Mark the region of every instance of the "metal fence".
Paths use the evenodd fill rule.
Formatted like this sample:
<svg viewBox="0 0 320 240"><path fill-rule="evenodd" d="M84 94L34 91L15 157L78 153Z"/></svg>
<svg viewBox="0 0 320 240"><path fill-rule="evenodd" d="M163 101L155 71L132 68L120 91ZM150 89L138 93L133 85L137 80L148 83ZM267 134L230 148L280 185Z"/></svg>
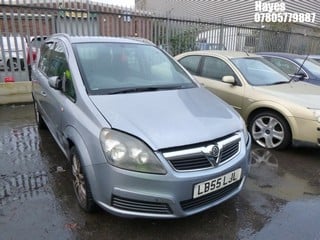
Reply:
<svg viewBox="0 0 320 240"><path fill-rule="evenodd" d="M259 28L245 27L199 21L190 19L176 19L171 17L158 15L145 11L111 6L100 3L95 3L88 0L19 0L11 1L0 0L0 82L7 81L21 81L28 80L27 68L33 49L29 47L31 42L54 33L63 32L72 35L84 35L130 37L142 37L150 40L173 55L192 50L208 49L244 51L250 52L267 51L279 51L303 54L320 52L320 37L280 31L275 31Z"/></svg>

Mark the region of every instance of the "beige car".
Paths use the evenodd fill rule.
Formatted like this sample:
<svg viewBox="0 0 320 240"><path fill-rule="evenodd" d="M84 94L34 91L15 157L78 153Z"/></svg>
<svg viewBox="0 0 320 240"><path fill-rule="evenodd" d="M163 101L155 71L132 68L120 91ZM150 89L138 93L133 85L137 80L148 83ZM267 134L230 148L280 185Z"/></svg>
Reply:
<svg viewBox="0 0 320 240"><path fill-rule="evenodd" d="M276 67L259 56L242 52L220 51L196 51L182 54L175 57L201 84L234 107L243 117L255 142L262 147L278 149L288 147L291 143L298 145L320 146L320 87L299 81L300 82L290 80L288 76Z"/></svg>

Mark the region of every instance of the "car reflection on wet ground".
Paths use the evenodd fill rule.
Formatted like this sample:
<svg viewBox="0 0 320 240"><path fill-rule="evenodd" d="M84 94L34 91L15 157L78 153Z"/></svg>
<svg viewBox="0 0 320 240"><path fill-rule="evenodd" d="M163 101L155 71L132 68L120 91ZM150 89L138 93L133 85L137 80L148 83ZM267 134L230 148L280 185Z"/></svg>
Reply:
<svg viewBox="0 0 320 240"><path fill-rule="evenodd" d="M78 206L72 189L70 169L65 158L48 131L38 130L35 124L33 105L0 106L0 239L157 239L320 239L320 224L318 218L320 211L320 162L319 156L320 150L307 148L293 148L283 151L271 151L255 147L253 148L251 170L244 189L239 195L224 203L200 214L183 219L171 220L127 219L117 217L102 211L92 214L86 214Z"/></svg>

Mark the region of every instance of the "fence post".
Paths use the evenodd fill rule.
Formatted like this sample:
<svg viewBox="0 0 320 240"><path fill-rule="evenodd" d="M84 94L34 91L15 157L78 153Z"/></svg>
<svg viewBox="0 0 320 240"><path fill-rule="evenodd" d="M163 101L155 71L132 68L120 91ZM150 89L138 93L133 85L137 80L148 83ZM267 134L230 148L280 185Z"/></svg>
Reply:
<svg viewBox="0 0 320 240"><path fill-rule="evenodd" d="M225 44L223 42L224 36L224 29L223 18L221 18L220 30L219 39L219 43L221 46Z"/></svg>

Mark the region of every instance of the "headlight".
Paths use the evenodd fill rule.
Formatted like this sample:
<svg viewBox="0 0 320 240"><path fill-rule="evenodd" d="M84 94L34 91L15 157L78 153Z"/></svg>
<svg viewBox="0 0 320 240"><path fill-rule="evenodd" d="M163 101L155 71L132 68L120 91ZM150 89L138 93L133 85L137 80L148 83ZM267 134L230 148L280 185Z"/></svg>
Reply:
<svg viewBox="0 0 320 240"><path fill-rule="evenodd" d="M320 109L309 109L313 112L315 119L316 117L316 121L320 123Z"/></svg>
<svg viewBox="0 0 320 240"><path fill-rule="evenodd" d="M166 171L159 160L155 155L144 143L137 139L129 135L120 132L115 130L103 129L100 134L100 141L105 155L108 161L113 165L117 167L129 170L141 172L160 174L166 174Z"/></svg>
<svg viewBox="0 0 320 240"><path fill-rule="evenodd" d="M245 139L246 146L248 144L250 137L249 132L248 132L246 124L242 117L241 118L243 125L243 132Z"/></svg>

